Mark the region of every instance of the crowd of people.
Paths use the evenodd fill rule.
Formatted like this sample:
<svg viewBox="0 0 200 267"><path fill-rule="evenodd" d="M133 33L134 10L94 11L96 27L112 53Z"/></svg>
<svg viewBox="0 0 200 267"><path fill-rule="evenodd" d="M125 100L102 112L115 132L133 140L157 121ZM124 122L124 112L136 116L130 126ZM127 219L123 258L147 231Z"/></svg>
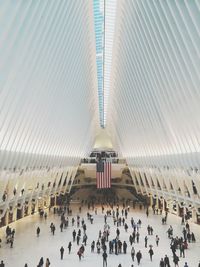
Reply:
<svg viewBox="0 0 200 267"><path fill-rule="evenodd" d="M80 262L84 256L85 248L88 244L88 233L87 235L88 224L92 224L95 223L95 215L101 215L102 221L102 228L98 230L94 239L90 244L90 252L93 253L101 254L102 256L103 267L107 267L109 259L112 256L123 254L126 255L129 250L132 263L131 262L131 267L141 264L143 258L149 254L149 261L153 261L155 250L152 243L149 243L149 238L153 235L155 242L155 247L159 246L160 239L153 226L148 223L146 230L146 235L142 236L141 231L142 227L144 227L141 219L135 220L132 212L130 216L130 206L124 203L120 207L118 204L114 205L113 203L103 204L99 208L93 203L89 203L87 207L88 211L85 217L82 216L82 206L79 207L79 213L73 216L73 211L69 206L53 208L53 213L60 217L60 222L59 227L52 221L49 226L51 235L54 235L58 228L62 232L66 229L71 230L71 241L69 241L67 248L69 255L71 252L73 246ZM182 221L183 227L182 235L180 236L176 235L172 226L170 225L166 233L169 239L169 244L172 254L171 256L167 255L163 255L160 259L159 267L171 267L173 262L175 267L179 266L180 257L186 258L186 251L191 242L197 242L194 234L190 229L189 221ZM6 228L6 242L9 243L11 248L13 247L15 232L16 231L8 226ZM50 259L41 257L38 263L37 267L50 267ZM64 245L60 247L60 259L63 260L66 254ZM166 224L167 222L168 213L166 211L163 217L162 215L162 223ZM122 239L121 231L124 231L129 234L127 240ZM137 244L144 242L145 254L137 246ZM41 230L39 226L36 229L36 235L39 239ZM40 217L47 219L47 212L40 214ZM0 264L0 267L4 267L6 266L3 259ZM183 267L195 267L195 266L189 266L186 260ZM147 208L146 213L147 221L149 216L149 208ZM122 266L121 262L117 267L129 267L127 266ZM115 229L114 239L113 237L113 229ZM25 263L24 267L29 267L27 263ZM153 214L158 214L157 212L153 210ZM200 261L197 266L200 267Z"/></svg>

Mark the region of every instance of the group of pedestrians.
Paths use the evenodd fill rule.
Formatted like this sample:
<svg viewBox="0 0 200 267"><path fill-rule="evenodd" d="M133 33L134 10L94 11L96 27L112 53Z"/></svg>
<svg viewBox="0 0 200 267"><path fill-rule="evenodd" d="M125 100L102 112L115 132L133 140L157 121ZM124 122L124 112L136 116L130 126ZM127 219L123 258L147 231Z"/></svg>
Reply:
<svg viewBox="0 0 200 267"><path fill-rule="evenodd" d="M103 267L107 267L109 258L121 254L127 254L130 250L131 262L132 260L131 267L135 266L134 264L140 265L143 258L149 256L149 260L153 262L154 251L152 243L149 244L149 240L153 241L151 236L154 236L155 247L159 247L160 238L158 234L154 234L154 229L152 225L148 224L145 230L146 234L141 236L142 223L141 219L135 220L133 217L129 218L130 206L123 204L123 206L121 207L110 202L109 205L102 205L101 207L102 229L97 229L96 234L96 239L92 240L90 247L91 247L91 253L102 254L103 263ZM85 248L88 244L88 233L87 235L88 222L91 224L95 223L95 216L98 215L99 209L93 205L88 205L88 211L85 218L81 216L82 208L79 206L79 214L72 216L72 209L64 207L54 210L54 213L60 217L60 225L56 226L54 222L50 222L50 233L54 236L57 228L64 233L69 228L71 231L71 239L66 246L62 245L60 248L60 258L62 261L65 257L65 249L67 249L69 255L73 249L77 255L80 262L84 256ZM172 260L175 267L179 266L180 257L185 257L185 250L187 249L190 242L195 242L196 240L193 232L191 232L189 223L185 221L181 237L174 235L174 230L172 226L169 227L167 231L168 238L170 239L170 246L172 253ZM168 255L164 255L160 260L159 267L168 267L172 266ZM50 267L50 261L47 257L45 261L41 256L37 267ZM6 240L11 236L14 240L15 230L7 226L6 231ZM126 240L122 240L121 232L129 233ZM41 231L40 225L36 229L36 235L39 239ZM5 267L5 263L1 260L0 267ZM147 221L149 216L149 208L146 211ZM115 236L111 238L111 233L113 236L113 229L115 229ZM167 219L167 212L164 217L166 225ZM192 266L188 266L187 261L183 267L194 267ZM141 248L141 243L144 244L144 252ZM120 262L118 267L124 267ZM27 263L23 267L29 267ZM138 244L140 244L140 248L137 249ZM152 214L158 214L156 211ZM178 256L178 251L180 252ZM198 266L200 267L200 262Z"/></svg>

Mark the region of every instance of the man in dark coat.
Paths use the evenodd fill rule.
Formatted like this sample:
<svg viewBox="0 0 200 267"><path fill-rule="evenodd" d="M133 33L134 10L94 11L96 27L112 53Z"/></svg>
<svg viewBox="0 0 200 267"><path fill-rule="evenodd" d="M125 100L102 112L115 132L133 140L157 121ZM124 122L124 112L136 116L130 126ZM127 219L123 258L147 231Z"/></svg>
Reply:
<svg viewBox="0 0 200 267"><path fill-rule="evenodd" d="M62 261L64 253L64 250L63 245L60 249L61 259Z"/></svg>
<svg viewBox="0 0 200 267"><path fill-rule="evenodd" d="M139 266L142 256L141 251L139 250L136 255L137 261Z"/></svg>
<svg viewBox="0 0 200 267"><path fill-rule="evenodd" d="M166 254L164 259L165 265L165 267L170 267L169 259L167 255Z"/></svg>

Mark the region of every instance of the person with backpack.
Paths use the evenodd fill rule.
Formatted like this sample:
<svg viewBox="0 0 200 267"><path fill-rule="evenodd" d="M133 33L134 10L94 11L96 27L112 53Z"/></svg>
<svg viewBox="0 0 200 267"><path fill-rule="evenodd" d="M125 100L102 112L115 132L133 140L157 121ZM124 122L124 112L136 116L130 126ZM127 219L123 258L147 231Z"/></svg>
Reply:
<svg viewBox="0 0 200 267"><path fill-rule="evenodd" d="M178 261L179 263L179 257L175 254L174 253L173 263L174 261L175 267L177 266L178 267L179 267Z"/></svg>

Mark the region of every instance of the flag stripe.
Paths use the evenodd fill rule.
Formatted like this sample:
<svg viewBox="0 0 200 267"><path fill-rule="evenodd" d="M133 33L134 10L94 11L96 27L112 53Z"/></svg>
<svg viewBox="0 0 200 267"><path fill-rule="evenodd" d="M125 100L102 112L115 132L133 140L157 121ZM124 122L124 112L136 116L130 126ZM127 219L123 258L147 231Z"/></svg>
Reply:
<svg viewBox="0 0 200 267"><path fill-rule="evenodd" d="M97 166L96 171L97 187L97 188L101 189L102 188L110 188L111 186L111 162L98 162L96 168Z"/></svg>

